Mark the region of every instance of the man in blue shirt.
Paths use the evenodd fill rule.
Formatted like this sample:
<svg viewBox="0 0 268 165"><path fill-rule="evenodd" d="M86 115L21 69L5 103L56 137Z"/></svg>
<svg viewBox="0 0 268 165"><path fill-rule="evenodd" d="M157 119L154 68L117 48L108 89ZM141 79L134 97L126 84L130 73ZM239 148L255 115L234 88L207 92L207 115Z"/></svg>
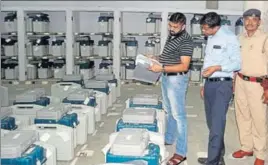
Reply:
<svg viewBox="0 0 268 165"><path fill-rule="evenodd" d="M211 165L225 165L223 157L225 151L224 142L224 136L226 121L226 116L228 109L229 103L232 97L233 91L233 86L232 79L233 81L234 72L240 70L241 61L240 56L240 45L238 40L236 36L226 27L221 27L221 19L219 15L215 12L211 12L204 15L200 21L203 34L208 37L207 46L206 46L204 62L203 66L202 75L205 79L204 85L201 89L201 95L204 99L207 124L209 131L208 158L198 158L198 162L202 164Z"/></svg>

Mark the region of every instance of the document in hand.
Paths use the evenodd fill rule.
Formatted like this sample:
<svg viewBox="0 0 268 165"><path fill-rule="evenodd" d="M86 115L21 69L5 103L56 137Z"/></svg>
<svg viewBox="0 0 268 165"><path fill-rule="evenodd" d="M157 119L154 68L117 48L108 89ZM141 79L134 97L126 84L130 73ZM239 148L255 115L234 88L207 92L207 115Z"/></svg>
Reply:
<svg viewBox="0 0 268 165"><path fill-rule="evenodd" d="M153 83L153 84L157 82L161 74L161 72L157 73L153 72L147 69L154 63L157 63L161 65L158 61L147 57L141 54L138 54L136 58L136 66L133 75L133 79L140 81L149 83Z"/></svg>

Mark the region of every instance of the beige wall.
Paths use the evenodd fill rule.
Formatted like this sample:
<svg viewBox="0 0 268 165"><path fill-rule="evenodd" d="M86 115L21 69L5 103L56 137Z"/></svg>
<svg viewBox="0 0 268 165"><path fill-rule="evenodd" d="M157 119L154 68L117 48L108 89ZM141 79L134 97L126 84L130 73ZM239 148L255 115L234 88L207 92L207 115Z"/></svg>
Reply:
<svg viewBox="0 0 268 165"><path fill-rule="evenodd" d="M260 10L261 10L262 14L262 27L265 32L268 32L268 1L245 1L244 6L244 10L246 10L252 8L256 8Z"/></svg>

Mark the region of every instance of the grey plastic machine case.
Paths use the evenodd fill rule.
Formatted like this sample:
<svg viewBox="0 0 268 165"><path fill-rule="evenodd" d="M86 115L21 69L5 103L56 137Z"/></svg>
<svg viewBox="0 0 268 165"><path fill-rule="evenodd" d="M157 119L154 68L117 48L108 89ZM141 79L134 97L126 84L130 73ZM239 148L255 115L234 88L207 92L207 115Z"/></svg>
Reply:
<svg viewBox="0 0 268 165"><path fill-rule="evenodd" d="M154 122L156 118L156 110L154 109L142 109L128 108L124 110L122 118L124 123L133 123L146 124L150 124L154 123Z"/></svg>
<svg viewBox="0 0 268 165"><path fill-rule="evenodd" d="M8 32L17 32L17 16L16 12L10 12L9 14L8 12L4 19L5 31Z"/></svg>
<svg viewBox="0 0 268 165"><path fill-rule="evenodd" d="M1 138L1 158L12 158L21 157L24 152L36 141L39 139L37 132L33 131L12 131Z"/></svg>
<svg viewBox="0 0 268 165"><path fill-rule="evenodd" d="M201 75L202 63L194 63L191 65L190 72L190 81L199 82L201 81Z"/></svg>
<svg viewBox="0 0 268 165"><path fill-rule="evenodd" d="M195 59L201 59L202 58L203 48L203 43L201 42L194 42L194 49L192 58Z"/></svg>
<svg viewBox="0 0 268 165"><path fill-rule="evenodd" d="M147 68L153 64L153 62L159 63L155 60L153 60L141 54L138 54L136 58L136 66L134 71L133 78L137 80L149 83L153 83L153 84L157 82L159 78L161 73L155 73L151 71L147 70L149 69Z"/></svg>
<svg viewBox="0 0 268 165"><path fill-rule="evenodd" d="M45 95L45 89L43 88L37 88L33 90L29 90L21 94L17 95L16 96L16 102L33 102L37 100L41 97Z"/></svg>
<svg viewBox="0 0 268 165"><path fill-rule="evenodd" d="M48 119L59 120L63 115L72 110L71 105L69 104L54 104L43 108L38 111L37 112L36 118L41 119Z"/></svg>
<svg viewBox="0 0 268 165"><path fill-rule="evenodd" d="M137 104L148 105L158 105L159 99L160 99L158 95L142 94L138 94L136 95L132 98L132 100L133 104Z"/></svg>
<svg viewBox="0 0 268 165"><path fill-rule="evenodd" d="M107 88L108 86L108 81L102 80L87 80L84 82L85 88Z"/></svg>
<svg viewBox="0 0 268 165"><path fill-rule="evenodd" d="M81 81L82 79L82 75L64 75L62 79L64 81Z"/></svg>
<svg viewBox="0 0 268 165"><path fill-rule="evenodd" d="M69 100L76 100L74 101L80 100L84 100L89 97L93 95L93 90L91 91L90 89L90 91L82 89L78 90L77 90L69 94L67 98Z"/></svg>
<svg viewBox="0 0 268 165"><path fill-rule="evenodd" d="M125 128L120 131L115 139L114 143L112 144L110 152L115 155L134 156L140 156L144 154L144 152L148 145L149 141L149 134L146 130L142 129L135 129ZM131 151L130 149L131 147Z"/></svg>

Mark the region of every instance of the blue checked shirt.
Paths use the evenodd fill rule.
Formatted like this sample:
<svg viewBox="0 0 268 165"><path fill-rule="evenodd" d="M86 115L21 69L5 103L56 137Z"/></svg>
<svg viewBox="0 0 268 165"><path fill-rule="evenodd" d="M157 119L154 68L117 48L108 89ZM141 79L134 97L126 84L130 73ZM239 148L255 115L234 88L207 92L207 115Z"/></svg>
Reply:
<svg viewBox="0 0 268 165"><path fill-rule="evenodd" d="M240 46L239 42L236 36L229 29L225 27L221 27L217 32L215 35L211 36L208 37L207 45L206 47L204 61L203 67L202 71L207 68L211 66L213 66L220 65L222 69L223 70L215 72L208 78L219 77L229 77L233 78L234 72L235 71L239 71L241 67Z"/></svg>

